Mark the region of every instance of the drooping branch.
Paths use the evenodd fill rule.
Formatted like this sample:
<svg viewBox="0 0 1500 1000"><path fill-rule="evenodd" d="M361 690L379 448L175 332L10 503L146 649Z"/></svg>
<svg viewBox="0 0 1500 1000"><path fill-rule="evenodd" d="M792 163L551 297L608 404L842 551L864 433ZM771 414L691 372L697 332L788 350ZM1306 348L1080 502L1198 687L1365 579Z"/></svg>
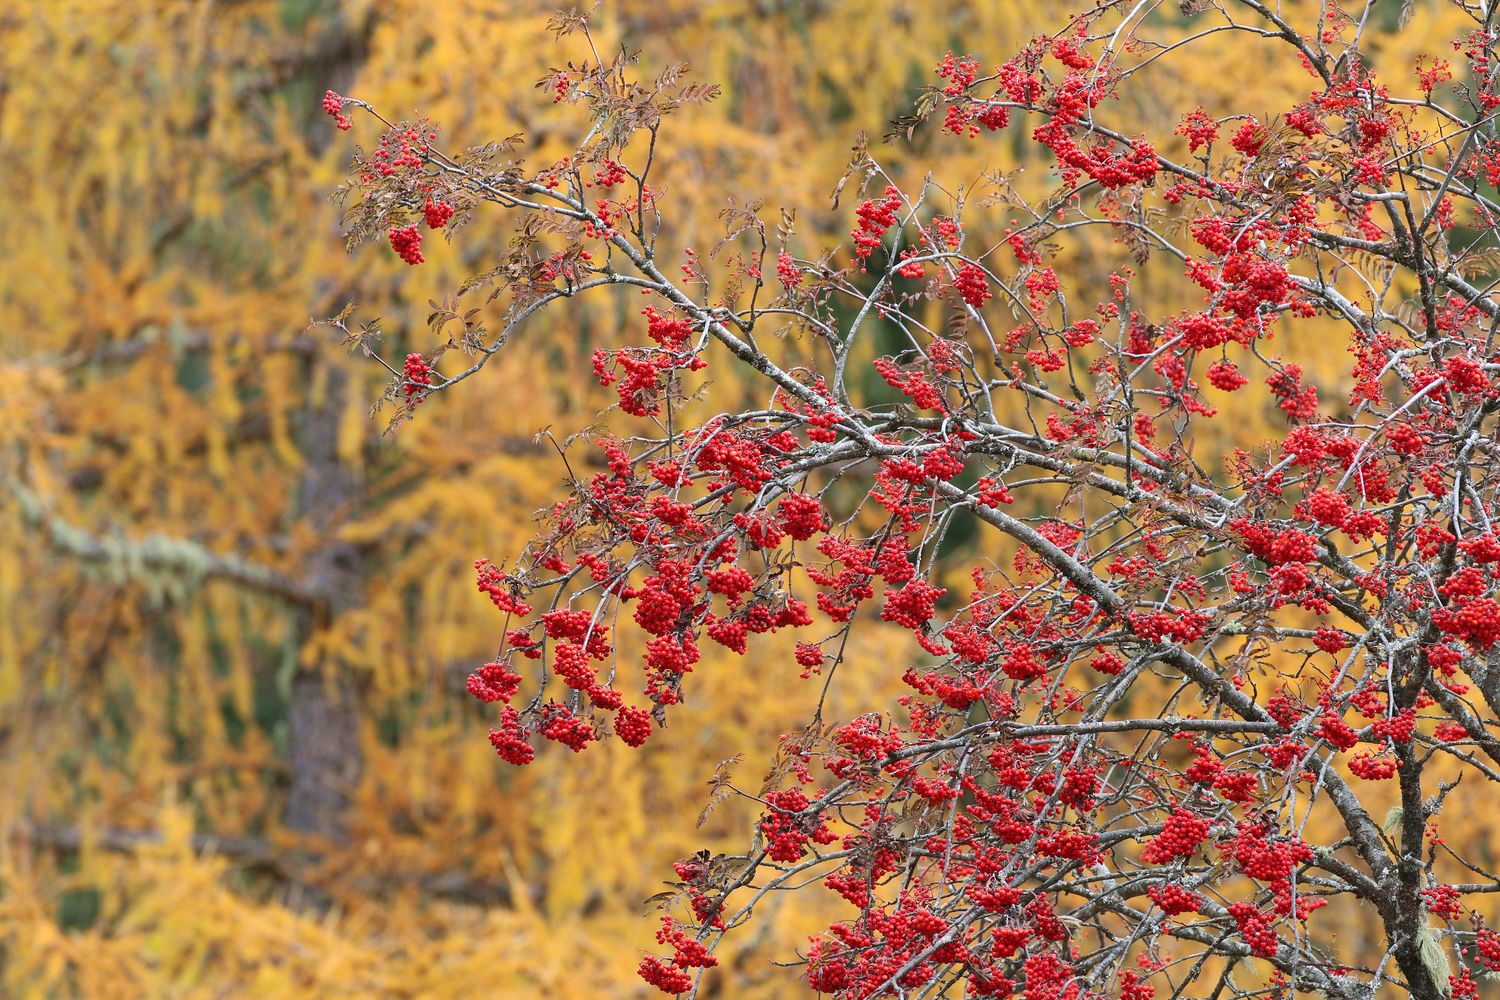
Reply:
<svg viewBox="0 0 1500 1000"><path fill-rule="evenodd" d="M317 607L326 600L326 595L283 573L237 556L215 553L196 542L154 533L135 540L122 534L95 534L78 527L50 509L50 505L15 478L7 485L24 519L43 534L52 548L117 582L142 584L165 596L187 592L209 581L219 581L300 607Z"/></svg>

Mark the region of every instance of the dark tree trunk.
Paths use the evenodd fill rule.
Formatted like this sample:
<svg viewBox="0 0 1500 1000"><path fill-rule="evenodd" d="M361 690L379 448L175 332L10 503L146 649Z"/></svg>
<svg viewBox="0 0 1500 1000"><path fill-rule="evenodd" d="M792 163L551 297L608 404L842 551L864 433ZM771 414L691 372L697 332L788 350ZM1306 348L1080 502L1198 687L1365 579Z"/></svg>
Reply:
<svg viewBox="0 0 1500 1000"><path fill-rule="evenodd" d="M364 768L359 734L360 700L357 682L336 652L310 664L300 664L292 682L289 722L289 758L291 781L284 821L290 831L335 838L345 831L347 806ZM304 644L362 601L363 579L360 553L354 545L337 540L339 523L358 505L359 485L352 470L340 463L337 449L338 425L348 390L348 375L335 364L328 367L322 405L307 408L302 427L305 468L298 507L301 520L311 525L323 540L304 565L308 589L321 596L317 606L299 614L299 638ZM316 378L316 358L310 363L309 379Z"/></svg>
<svg viewBox="0 0 1500 1000"><path fill-rule="evenodd" d="M330 671L298 670L291 689L289 756L291 783L283 824L291 831L334 838L344 832L346 811L351 794L362 773L362 754L358 734L359 700L348 678L340 675L336 667Z"/></svg>

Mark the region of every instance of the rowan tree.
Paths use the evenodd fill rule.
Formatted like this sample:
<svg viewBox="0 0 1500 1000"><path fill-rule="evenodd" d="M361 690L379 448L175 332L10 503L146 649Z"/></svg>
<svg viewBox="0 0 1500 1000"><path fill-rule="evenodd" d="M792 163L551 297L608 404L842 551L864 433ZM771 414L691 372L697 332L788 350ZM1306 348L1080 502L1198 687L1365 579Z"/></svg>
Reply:
<svg viewBox="0 0 1500 1000"><path fill-rule="evenodd" d="M727 198L722 239L710 249L668 245L674 178L657 168L677 118L718 93L677 66L641 76L630 53L600 53L581 14L552 20L572 58L538 84L551 101L577 108L577 145L560 161L528 165L515 138L450 152L430 120L389 121L367 103L329 91L323 106L341 129L374 117L381 134L342 190L350 245L376 240L416 267L481 211L511 219L512 240L431 314L432 350L384 360L396 423L492 366L507 406L526 398L502 359L529 319L586 295L629 296L638 315L584 374L609 391L610 414L556 438L562 487L526 550L476 562L477 583L501 615L499 652L470 676L467 689L495 713L489 741L510 766L611 738L639 747L666 723L695 726L692 673L710 642L743 655L767 686L806 701L808 726L784 738L762 786L742 785L721 765L709 799L750 796L762 811L744 854L681 859L642 978L671 995L707 990L718 941L748 924L773 893L833 891L849 909L800 955L810 989L837 996L1330 996L1470 997L1500 957L1482 902L1500 886L1482 854L1442 837L1444 810L1490 808L1500 765L1500 611L1494 416L1500 402L1493 189L1500 175L1493 10L1458 4L1472 27L1399 78L1377 78L1360 51L1375 8L1269 8L1254 0L1180 5L1107 3L1065 19L996 66L966 53L935 53L935 82L896 118L886 139L1035 142L1053 165L1044 191L1010 177L903 179L860 139L832 200L850 226L841 246L812 247L789 215L769 224L761 201ZM1140 135L1111 126L1116 104L1150 92L1152 73L1221 31L1301 69L1307 85L1288 107L1181 110L1172 135ZM849 671L898 671L910 693L853 720L825 714L828 690ZM1095 230L1111 236L1117 257L1100 286L1063 287L1055 264ZM1215 424L1270 406L1284 429L1260 449L1206 454ZM845 656L853 631L904 630L911 652L875 663ZM1340 379L1314 384L1307 361L1333 335L1348 345ZM755 644L780 631L797 636L791 662L756 659ZM1141 304L1146 283L1171 286L1175 311ZM352 347L379 354L339 316Z"/></svg>

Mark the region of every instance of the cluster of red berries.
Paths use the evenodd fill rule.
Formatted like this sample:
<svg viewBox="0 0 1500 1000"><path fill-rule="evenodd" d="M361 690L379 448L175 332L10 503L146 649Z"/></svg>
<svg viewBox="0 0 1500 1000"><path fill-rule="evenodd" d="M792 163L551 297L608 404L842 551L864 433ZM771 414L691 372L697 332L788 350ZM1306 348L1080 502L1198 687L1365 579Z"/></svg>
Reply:
<svg viewBox="0 0 1500 1000"><path fill-rule="evenodd" d="M424 120L416 123L405 123L391 128L382 134L374 151L370 154L359 175L362 182L369 184L379 179L412 173L420 169L434 142L437 134L429 123Z"/></svg>
<svg viewBox="0 0 1500 1000"><path fill-rule="evenodd" d="M1470 734L1462 723L1449 721L1438 724L1434 729L1433 734L1434 738L1441 742L1448 743L1466 740Z"/></svg>
<svg viewBox="0 0 1500 1000"><path fill-rule="evenodd" d="M1313 850L1304 842L1297 839L1268 839L1266 827L1260 824L1244 823L1226 853L1233 857L1245 874L1268 884L1277 895L1288 895L1290 877L1297 865L1313 858Z"/></svg>
<svg viewBox="0 0 1500 1000"><path fill-rule="evenodd" d="M1234 315L1238 320L1249 322L1262 312L1262 306L1279 306L1287 303L1294 288L1289 272L1281 263L1264 259L1256 253L1240 252L1227 256L1220 267L1224 289L1218 306Z"/></svg>
<svg viewBox="0 0 1500 1000"><path fill-rule="evenodd" d="M732 566L727 568L709 570L706 574L707 587L710 592L724 595L732 607L740 603L741 596L753 588L755 579L750 572L739 566Z"/></svg>
<svg viewBox="0 0 1500 1000"><path fill-rule="evenodd" d="M1238 533L1251 553L1272 567L1292 563L1306 563L1316 559L1320 550L1317 537L1295 529L1278 530L1243 518L1230 522L1229 527Z"/></svg>
<svg viewBox="0 0 1500 1000"><path fill-rule="evenodd" d="M971 307L977 309L982 307L992 296L984 269L973 263L965 263L960 269L953 282L953 287L963 301Z"/></svg>
<svg viewBox="0 0 1500 1000"><path fill-rule="evenodd" d="M1266 130L1252 117L1239 127L1231 138L1231 146L1237 151L1248 157L1252 158L1259 154L1268 136Z"/></svg>
<svg viewBox="0 0 1500 1000"><path fill-rule="evenodd" d="M403 227L392 227L387 234L392 248L408 265L417 265L423 263L425 259L421 251L422 235L414 224Z"/></svg>
<svg viewBox="0 0 1500 1000"><path fill-rule="evenodd" d="M768 793L765 800L772 809L760 821L759 827L768 844L768 857L775 861L786 863L797 862L803 855L809 842L828 844L837 839L820 816L804 816L811 803L801 789L793 789Z"/></svg>
<svg viewBox="0 0 1500 1000"><path fill-rule="evenodd" d="M1456 920L1462 915L1463 907L1459 890L1451 885L1440 884L1421 891L1428 910L1434 915L1445 920Z"/></svg>
<svg viewBox="0 0 1500 1000"><path fill-rule="evenodd" d="M1232 904L1227 910L1235 920L1242 936L1255 954L1264 957L1273 957L1278 950L1279 942L1275 932L1268 920L1253 904L1241 901Z"/></svg>
<svg viewBox="0 0 1500 1000"><path fill-rule="evenodd" d="M592 356L593 371L601 386L609 386L619 381L617 391L622 411L633 416L653 416L660 412L660 403L658 399L658 382L663 369L671 366L662 364L648 352L626 349L615 351L595 349ZM615 369L624 374L623 381Z"/></svg>
<svg viewBox="0 0 1500 1000"><path fill-rule="evenodd" d="M991 476L986 476L977 481L974 488L977 499L981 505L993 508L1013 503L1015 498L1009 492L1004 483Z"/></svg>
<svg viewBox="0 0 1500 1000"><path fill-rule="evenodd" d="M1474 954L1478 961L1487 969L1493 972L1500 971L1500 936L1490 929L1481 926L1477 931Z"/></svg>
<svg viewBox="0 0 1500 1000"><path fill-rule="evenodd" d="M1064 168L1065 179L1085 174L1109 190L1149 181L1157 173L1158 163L1154 147L1142 139L1127 144L1123 152L1115 152L1110 143L1100 141L1085 148L1076 141L1065 117L1059 115L1034 130L1033 136L1052 151Z"/></svg>
<svg viewBox="0 0 1500 1000"><path fill-rule="evenodd" d="M423 211L425 222L430 229L438 230L444 227L457 211L453 205L440 201L435 201L430 195L424 205Z"/></svg>
<svg viewBox="0 0 1500 1000"><path fill-rule="evenodd" d="M1334 527L1341 527L1347 520L1351 512L1348 500L1341 494L1325 488L1319 488L1308 496L1306 502L1308 511L1312 518L1322 524Z"/></svg>
<svg viewBox="0 0 1500 1000"><path fill-rule="evenodd" d="M1302 367L1293 363L1286 363L1282 371L1274 372L1266 378L1266 383L1271 389L1280 407L1290 418L1298 420L1308 420L1316 416L1318 403L1316 386L1302 384Z"/></svg>
<svg viewBox="0 0 1500 1000"><path fill-rule="evenodd" d="M1174 133L1188 138L1190 152L1195 152L1215 141L1218 135L1218 123L1200 107L1187 115L1180 121Z"/></svg>
<svg viewBox="0 0 1500 1000"><path fill-rule="evenodd" d="M619 708L614 721L615 734L629 747L638 747L644 744L651 731L651 723L649 715L643 710L629 706Z"/></svg>
<svg viewBox="0 0 1500 1000"><path fill-rule="evenodd" d="M1249 380L1243 376L1233 362L1223 359L1216 362L1207 369L1206 375L1210 384L1221 390L1230 392L1235 391L1247 384Z"/></svg>
<svg viewBox="0 0 1500 1000"><path fill-rule="evenodd" d="M663 314L649 306L641 311L647 322L647 337L666 350L673 352L681 352L694 333L693 325L682 316L674 314Z"/></svg>
<svg viewBox="0 0 1500 1000"><path fill-rule="evenodd" d="M408 400L415 398L413 405L420 404L422 395L431 384L432 378L432 369L419 353L409 353L405 360L403 374L403 391Z"/></svg>
<svg viewBox="0 0 1500 1000"><path fill-rule="evenodd" d="M791 291L797 288L803 280L803 271L796 263L791 254L786 252L780 252L777 257L777 272L779 280L786 290Z"/></svg>
<svg viewBox="0 0 1500 1000"><path fill-rule="evenodd" d="M1437 555L1442 549L1456 540L1456 536L1436 521L1430 521L1418 525L1413 534L1420 557L1424 559L1430 559Z"/></svg>
<svg viewBox="0 0 1500 1000"><path fill-rule="evenodd" d="M1330 654L1337 654L1348 646L1347 638L1344 632L1332 626L1322 625L1315 630L1314 645L1319 649Z"/></svg>
<svg viewBox="0 0 1500 1000"><path fill-rule="evenodd" d="M954 101L946 110L943 131L956 135L971 137L978 135L980 126L991 132L1005 128L1010 122L1009 108L998 90L992 99L969 99L964 91L978 80L978 61L969 56L956 60L950 53L937 68L938 76L948 81L942 92ZM1026 104L1037 101L1042 95L1043 87L1040 81L1030 75L1015 62L1009 62L1000 69L1001 90L1011 103Z"/></svg>
<svg viewBox="0 0 1500 1000"><path fill-rule="evenodd" d="M1000 663L1002 673L1013 680L1022 681L1032 680L1045 676L1048 672L1048 664L1043 660L1037 658L1035 649L1029 644L1019 643L1009 647Z"/></svg>
<svg viewBox="0 0 1500 1000"><path fill-rule="evenodd" d="M584 648L571 642L562 641L555 644L553 652L553 668L559 678L571 689L588 692L598 684L597 672L588 664L588 656Z"/></svg>
<svg viewBox="0 0 1500 1000"><path fill-rule="evenodd" d="M641 961L637 971L642 980L669 995L675 995L691 991L693 984L693 979L687 972L671 964L664 962L656 956L648 956Z"/></svg>
<svg viewBox="0 0 1500 1000"><path fill-rule="evenodd" d="M1033 309L1039 309L1045 300L1059 291L1061 287L1060 280L1055 270L1050 267L1035 270L1028 274L1022 283L1027 290L1029 302Z"/></svg>
<svg viewBox="0 0 1500 1000"><path fill-rule="evenodd" d="M722 471L735 486L748 491L758 490L774 475L766 466L766 447L752 436L727 431L712 422L703 428L703 439L698 448L696 459L697 468L702 471Z"/></svg>
<svg viewBox="0 0 1500 1000"><path fill-rule="evenodd" d="M1230 771L1221 759L1213 755L1212 746L1205 742L1195 747L1195 762L1184 772L1184 777L1188 782L1210 786L1230 801L1247 804L1254 799L1258 786L1256 774L1252 771Z"/></svg>
<svg viewBox="0 0 1500 1000"><path fill-rule="evenodd" d="M1149 643L1169 640L1181 643L1193 642L1200 638L1207 629L1210 617L1207 613L1174 607L1170 610L1153 611L1148 614L1132 612L1125 617L1132 632Z"/></svg>
<svg viewBox="0 0 1500 1000"><path fill-rule="evenodd" d="M720 618L710 613L705 618L707 636L718 644L741 655L747 653L749 628L746 622L727 618Z"/></svg>
<svg viewBox="0 0 1500 1000"><path fill-rule="evenodd" d="M944 93L949 96L957 96L977 80L979 73L979 62L971 56L957 57L950 50L935 69L937 75L948 82L944 89Z"/></svg>
<svg viewBox="0 0 1500 1000"><path fill-rule="evenodd" d="M1141 859L1149 863L1165 863L1179 857L1190 857L1207 837L1209 826L1207 821L1183 809L1176 809L1168 819L1161 833L1142 851Z"/></svg>
<svg viewBox="0 0 1500 1000"><path fill-rule="evenodd" d="M467 678L466 687L470 695L485 703L497 701L510 702L519 688L522 678L520 674L510 671L507 665L501 662L491 662L483 665Z"/></svg>
<svg viewBox="0 0 1500 1000"><path fill-rule="evenodd" d="M935 449L927 454L922 461L922 472L926 478L936 481L951 481L963 472L965 465L964 459L956 449L944 446Z"/></svg>
<svg viewBox="0 0 1500 1000"><path fill-rule="evenodd" d="M592 726L584 720L577 717L563 705L549 704L544 711L544 721L541 729L542 735L548 739L568 747L576 753L581 752L588 743L593 741L595 736Z"/></svg>
<svg viewBox="0 0 1500 1000"><path fill-rule="evenodd" d="M1010 122L1009 109L999 100L974 101L951 105L946 109L943 130L951 134L971 138L978 135L981 127L992 132L1005 128Z"/></svg>
<svg viewBox="0 0 1500 1000"><path fill-rule="evenodd" d="M595 175L594 184L607 189L615 186L625 180L628 175L626 168L621 164L613 160L604 159Z"/></svg>
<svg viewBox="0 0 1500 1000"><path fill-rule="evenodd" d="M828 525L820 502L814 497L799 493L790 493L783 498L778 507L778 519L781 526L790 537L799 541L806 541Z"/></svg>
<svg viewBox="0 0 1500 1000"><path fill-rule="evenodd" d="M1467 395L1485 395L1493 388L1492 383L1484 374L1483 369L1479 363L1470 358L1462 356L1451 356L1445 360L1443 367L1444 380L1450 388L1457 392Z"/></svg>
<svg viewBox="0 0 1500 1000"><path fill-rule="evenodd" d="M1396 774L1397 764L1395 760L1387 756L1368 753L1356 754L1349 762L1349 771L1364 780L1388 780Z"/></svg>
<svg viewBox="0 0 1500 1000"><path fill-rule="evenodd" d="M352 127L352 123L348 116L343 113L344 99L334 91L327 90L322 100L322 107L325 113L334 119L337 126L340 130L347 131Z"/></svg>
<svg viewBox="0 0 1500 1000"><path fill-rule="evenodd" d="M1149 898L1168 915L1175 916L1189 912L1196 912L1203 903L1202 897L1181 887L1175 883L1166 883L1152 886L1146 891Z"/></svg>
<svg viewBox="0 0 1500 1000"><path fill-rule="evenodd" d="M717 961L700 942L678 928L672 917L662 917L662 926L655 935L658 943L671 945L674 950L673 963L682 967L696 967L707 968L717 966Z"/></svg>
<svg viewBox="0 0 1500 1000"><path fill-rule="evenodd" d="M947 589L934 586L924 580L912 579L898 591L887 594L886 602L880 614L881 619L915 631L926 625L936 613L936 601L947 593Z"/></svg>
<svg viewBox="0 0 1500 1000"><path fill-rule="evenodd" d="M1132 970L1126 970L1121 973L1119 980L1119 992L1120 1000L1153 1000L1156 994L1155 987L1144 981L1143 977Z"/></svg>
<svg viewBox="0 0 1500 1000"><path fill-rule="evenodd" d="M1432 623L1443 633L1460 638L1476 650L1487 650L1500 641L1500 604L1492 598L1482 598L1468 601L1457 608L1434 608L1431 614Z"/></svg>
<svg viewBox="0 0 1500 1000"><path fill-rule="evenodd" d="M1126 663L1123 657L1111 650L1106 649L1096 652L1089 665L1095 670L1106 675L1113 676L1120 674L1126 667Z"/></svg>
<svg viewBox="0 0 1500 1000"><path fill-rule="evenodd" d="M1405 743L1410 741L1415 733L1416 717L1414 710L1406 709L1393 716L1376 718L1372 726L1372 731L1377 737L1388 738L1395 743Z"/></svg>
<svg viewBox="0 0 1500 1000"><path fill-rule="evenodd" d="M825 660L822 648L816 644L800 642L796 644L794 658L796 663L804 668L800 676L805 679L819 672Z"/></svg>
<svg viewBox="0 0 1500 1000"><path fill-rule="evenodd" d="M1331 709L1326 709L1315 732L1324 739L1342 750L1349 750L1359 743L1359 735L1344 721L1344 717Z"/></svg>
<svg viewBox="0 0 1500 1000"><path fill-rule="evenodd" d="M885 234L897 221L897 213L903 203L899 191L895 186L887 186L881 200L869 199L861 203L856 209L857 225L851 234L854 247L854 255L862 265L880 244Z"/></svg>
<svg viewBox="0 0 1500 1000"><path fill-rule="evenodd" d="M519 713L514 708L507 708L502 711L499 726L490 730L489 740L499 756L512 765L521 766L531 763L535 756L535 750L528 742L521 725Z"/></svg>
<svg viewBox="0 0 1500 1000"><path fill-rule="evenodd" d="M931 383L923 373L915 370L903 372L894 360L888 357L879 357L874 360L873 367L890 386L902 392L910 398L913 405L920 409L946 410L942 395Z"/></svg>
<svg viewBox="0 0 1500 1000"><path fill-rule="evenodd" d="M476 580L477 589L486 594L499 611L523 617L530 614L532 609L531 605L516 594L511 577L487 559L480 559L475 562Z"/></svg>

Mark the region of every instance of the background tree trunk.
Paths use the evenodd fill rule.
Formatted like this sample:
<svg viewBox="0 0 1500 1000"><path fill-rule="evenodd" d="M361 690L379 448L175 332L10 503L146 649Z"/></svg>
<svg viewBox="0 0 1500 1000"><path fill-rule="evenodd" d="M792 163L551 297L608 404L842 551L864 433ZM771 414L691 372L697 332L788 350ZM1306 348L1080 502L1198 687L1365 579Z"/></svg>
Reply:
<svg viewBox="0 0 1500 1000"><path fill-rule="evenodd" d="M284 820L288 830L334 838L345 832L347 805L364 769L359 731L360 699L356 681L336 654L310 663L299 663L291 686L289 716L290 787ZM334 363L322 373L327 382L321 405L310 402L303 422L305 467L298 514L314 527L324 541L311 555L306 566L308 589L319 596L316 606L299 613L299 644L303 647L340 616L359 605L362 598L361 554L355 545L338 540L338 525L359 500L359 485L354 471L340 461L337 448L338 424L348 390L348 375ZM309 358L309 381L318 378L318 359Z"/></svg>

